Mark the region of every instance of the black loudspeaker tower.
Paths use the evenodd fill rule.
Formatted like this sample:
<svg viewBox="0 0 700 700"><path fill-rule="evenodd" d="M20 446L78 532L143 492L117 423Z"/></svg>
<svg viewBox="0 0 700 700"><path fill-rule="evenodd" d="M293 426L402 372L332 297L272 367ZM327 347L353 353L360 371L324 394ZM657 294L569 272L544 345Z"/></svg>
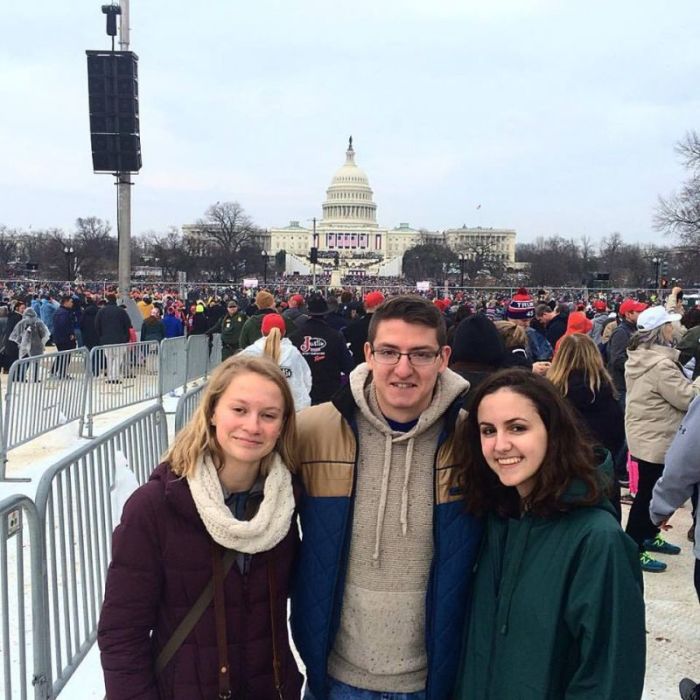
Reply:
<svg viewBox="0 0 700 700"><path fill-rule="evenodd" d="M88 86L92 158L94 171L110 173L125 172L138 172L142 166L140 139L138 94L138 55L129 51L86 51L88 67Z"/></svg>

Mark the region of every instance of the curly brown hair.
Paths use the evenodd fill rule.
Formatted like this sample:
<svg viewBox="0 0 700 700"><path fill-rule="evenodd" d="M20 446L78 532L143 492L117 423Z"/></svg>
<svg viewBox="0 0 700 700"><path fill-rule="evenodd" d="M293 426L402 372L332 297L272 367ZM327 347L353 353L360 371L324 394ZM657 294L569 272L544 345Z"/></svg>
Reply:
<svg viewBox="0 0 700 700"><path fill-rule="evenodd" d="M578 425L581 421L549 380L518 368L499 371L487 378L476 390L470 412L463 425L460 437L465 500L468 510L476 516L494 512L504 517L515 517L526 511L538 516L545 517L568 511L577 506L596 504L605 494L606 486L598 469L594 449ZM548 444L544 459L535 476L535 483L529 495L521 501L516 488L504 486L486 462L481 447L481 436L478 418L479 405L485 397L502 389L513 391L532 402L546 428ZM572 489L574 481L583 486Z"/></svg>

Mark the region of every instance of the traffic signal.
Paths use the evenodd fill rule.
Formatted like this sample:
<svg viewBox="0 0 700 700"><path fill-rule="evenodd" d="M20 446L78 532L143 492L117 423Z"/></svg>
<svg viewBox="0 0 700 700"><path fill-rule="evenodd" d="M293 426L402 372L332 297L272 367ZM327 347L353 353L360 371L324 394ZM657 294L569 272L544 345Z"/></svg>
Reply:
<svg viewBox="0 0 700 700"><path fill-rule="evenodd" d="M316 247L312 247L311 246L309 259L312 264L314 264L318 263L318 248Z"/></svg>
<svg viewBox="0 0 700 700"><path fill-rule="evenodd" d="M669 269L668 262L667 260L663 260L661 261L660 270L660 274L665 277L669 276L668 275Z"/></svg>
<svg viewBox="0 0 700 700"><path fill-rule="evenodd" d="M339 254L340 253L336 252L334 258L334 265L337 269L339 266Z"/></svg>

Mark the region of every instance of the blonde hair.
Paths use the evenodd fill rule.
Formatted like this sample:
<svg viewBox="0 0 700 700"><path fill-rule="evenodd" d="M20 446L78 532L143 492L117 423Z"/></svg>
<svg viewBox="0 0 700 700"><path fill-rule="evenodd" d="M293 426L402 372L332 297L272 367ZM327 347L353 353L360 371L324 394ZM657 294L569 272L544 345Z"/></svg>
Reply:
<svg viewBox="0 0 700 700"><path fill-rule="evenodd" d="M507 350L518 348L526 349L528 345L527 335L525 329L521 326L510 321L502 320L496 320L494 324L504 341Z"/></svg>
<svg viewBox="0 0 700 700"><path fill-rule="evenodd" d="M253 373L272 382L279 388L283 398L284 412L282 419L282 429L273 452L277 452L288 469L294 473L297 463L295 436L296 429L294 401L287 381L279 367L268 358L239 354L226 360L212 373L195 413L186 425L176 434L173 443L162 458L178 476L185 477L193 473L204 454L209 453L217 469L222 469L224 462L224 456L216 437L216 431L211 421L218 402L233 380L244 374ZM261 460L260 472L264 477L268 473L273 457L272 453Z"/></svg>
<svg viewBox="0 0 700 700"><path fill-rule="evenodd" d="M282 336L279 328L272 327L266 337L263 349L264 355L269 357L277 364L279 364L281 353L281 340Z"/></svg>
<svg viewBox="0 0 700 700"><path fill-rule="evenodd" d="M572 372L579 371L583 372L591 392L595 395L605 383L615 390L610 376L604 365L602 357L595 343L589 335L578 333L573 333L562 338L547 375L547 377L563 396L568 395L569 385L569 378Z"/></svg>

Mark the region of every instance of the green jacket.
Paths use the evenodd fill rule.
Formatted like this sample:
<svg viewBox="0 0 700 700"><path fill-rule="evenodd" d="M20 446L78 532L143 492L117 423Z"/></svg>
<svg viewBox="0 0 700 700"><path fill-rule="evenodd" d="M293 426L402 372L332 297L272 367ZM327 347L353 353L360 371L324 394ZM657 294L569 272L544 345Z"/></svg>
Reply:
<svg viewBox="0 0 700 700"><path fill-rule="evenodd" d="M492 514L488 518L482 553L476 568L472 610L467 627L455 699L464 700L639 700L642 695L645 667L645 631L643 585L636 545L621 529L608 502L595 507L579 507L567 513L547 519L526 515L520 519L504 519Z"/></svg>
<svg viewBox="0 0 700 700"><path fill-rule="evenodd" d="M247 319L240 334L239 341L240 349L244 349L262 337L261 325L264 315L271 313L277 313L273 310L269 310L265 309ZM285 322L286 332L285 334L287 338L296 330L296 326L291 319L283 317Z"/></svg>
<svg viewBox="0 0 700 700"><path fill-rule="evenodd" d="M221 341L224 346L231 346L238 349L240 335L243 327L248 318L244 313L239 312L231 316L227 311L206 333L221 333Z"/></svg>

